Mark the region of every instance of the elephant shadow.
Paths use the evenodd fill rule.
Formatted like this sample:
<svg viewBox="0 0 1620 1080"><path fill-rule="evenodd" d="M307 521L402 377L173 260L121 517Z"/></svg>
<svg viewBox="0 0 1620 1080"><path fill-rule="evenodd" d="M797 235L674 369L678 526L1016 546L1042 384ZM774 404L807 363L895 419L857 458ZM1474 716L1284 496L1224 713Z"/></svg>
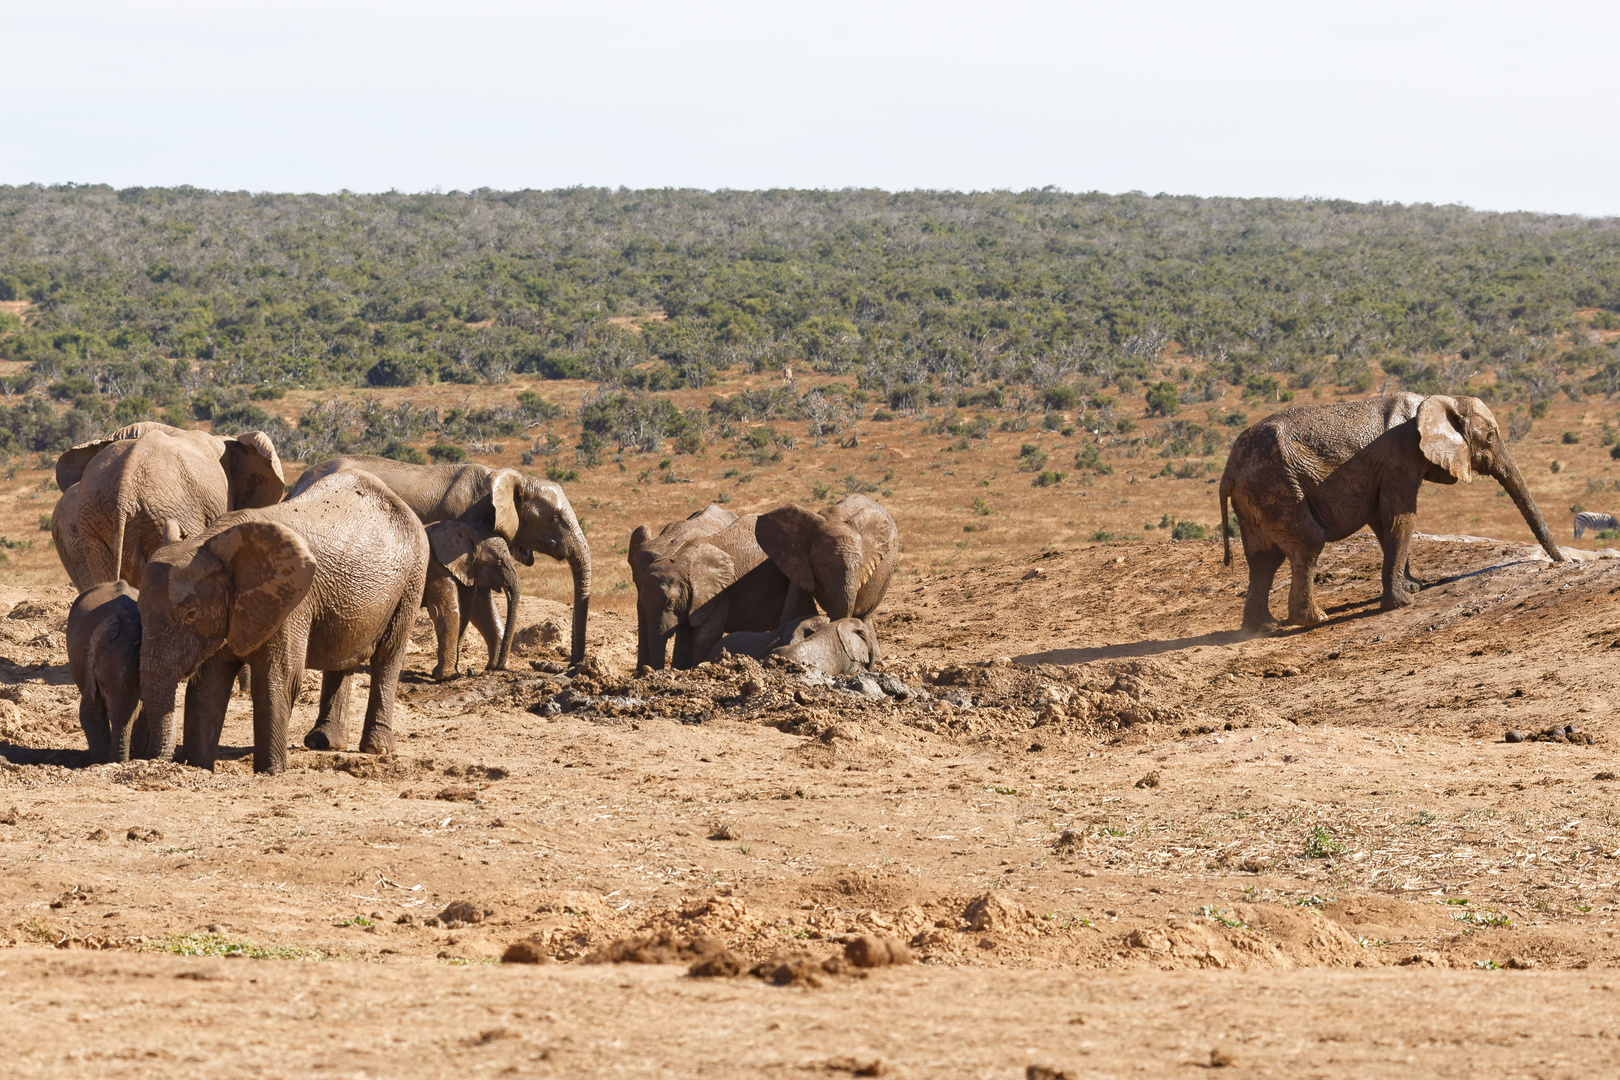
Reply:
<svg viewBox="0 0 1620 1080"><path fill-rule="evenodd" d="M33 766L46 765L78 770L97 764L88 749L42 748L22 746L0 739L0 759L17 766ZM220 746L218 754L220 760L250 759L254 748L250 745L238 747Z"/></svg>

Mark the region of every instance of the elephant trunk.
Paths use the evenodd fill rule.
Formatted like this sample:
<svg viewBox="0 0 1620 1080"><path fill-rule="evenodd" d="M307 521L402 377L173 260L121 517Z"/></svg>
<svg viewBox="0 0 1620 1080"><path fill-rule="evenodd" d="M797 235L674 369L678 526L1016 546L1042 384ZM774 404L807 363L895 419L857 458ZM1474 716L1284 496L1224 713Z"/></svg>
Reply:
<svg viewBox="0 0 1620 1080"><path fill-rule="evenodd" d="M586 635L591 588L591 556L583 532L571 511L568 515L571 531L565 543L565 557L572 575L574 588L570 663L575 666L583 662L586 650Z"/></svg>
<svg viewBox="0 0 1620 1080"><path fill-rule="evenodd" d="M163 757L175 743L175 702L180 680L153 670L143 664L141 683L141 713L145 721L146 741L139 751L141 757L158 759ZM130 759L133 732L138 725L132 721L114 741L120 743L119 760L126 761Z"/></svg>
<svg viewBox="0 0 1620 1080"><path fill-rule="evenodd" d="M1553 562L1565 562L1566 558L1554 540L1516 463L1504 448L1501 454L1497 468L1493 474L1510 496L1533 533Z"/></svg>
<svg viewBox="0 0 1620 1080"><path fill-rule="evenodd" d="M511 645L515 634L518 616L519 591L514 568L513 572L503 590L506 598L506 606L505 621L497 655L494 659L493 670L505 670Z"/></svg>

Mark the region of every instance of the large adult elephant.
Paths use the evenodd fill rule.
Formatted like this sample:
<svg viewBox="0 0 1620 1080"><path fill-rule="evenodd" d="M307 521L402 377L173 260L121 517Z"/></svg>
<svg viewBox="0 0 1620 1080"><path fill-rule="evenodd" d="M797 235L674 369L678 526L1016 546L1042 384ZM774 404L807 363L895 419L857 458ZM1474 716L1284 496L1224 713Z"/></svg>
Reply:
<svg viewBox="0 0 1620 1080"><path fill-rule="evenodd" d="M289 717L306 667L323 671L319 714L304 744L320 750L347 746L345 715L349 684L357 666L370 664L371 685L360 751L386 754L394 745L391 716L410 629L420 603L429 560L429 542L412 509L377 480L359 471L326 477L277 506L227 513L198 535L161 547L148 564L140 597L140 694L155 755L173 742L176 688L185 679L184 759L193 766L212 769L234 679L245 662L251 669L255 772L279 773L286 768Z"/></svg>
<svg viewBox="0 0 1620 1080"><path fill-rule="evenodd" d="M1237 517L1250 576L1242 627L1253 632L1275 626L1267 601L1275 574L1285 558L1292 566L1288 621L1303 626L1326 618L1312 595L1315 566L1323 546L1369 525L1381 545L1383 557L1381 606L1387 610L1414 602L1407 564L1419 490L1425 480L1441 484L1471 482L1475 473L1493 477L1502 485L1553 562L1564 561L1489 409L1478 398L1400 393L1362 401L1294 407L1268 417L1240 433L1230 452L1219 488L1226 565L1231 563L1230 534L1226 527L1228 499Z"/></svg>
<svg viewBox="0 0 1620 1080"><path fill-rule="evenodd" d="M83 592L93 584L85 560L78 530L78 484L74 483L64 489L53 510L50 521L53 546L76 591Z"/></svg>
<svg viewBox="0 0 1620 1080"><path fill-rule="evenodd" d="M465 521L505 540L514 559L532 566L534 551L568 563L572 575L574 600L572 624L571 662L576 665L584 660L591 581L591 557L584 533L560 485L524 475L512 469L495 469L476 463L457 465L414 465L369 455L350 455L329 460L303 473L291 489L294 497L316 481L340 471L359 469L375 475L409 505L424 525L448 520ZM481 588L471 619L485 640L491 656L496 655L502 635L491 591ZM438 610L458 601L452 587L424 599L437 624L459 621L459 613Z"/></svg>
<svg viewBox="0 0 1620 1080"><path fill-rule="evenodd" d="M630 536L627 559L637 594L637 666L663 668L667 637L660 636L659 621L665 606L662 593L649 578L648 571L653 564L673 554L691 540L717 533L735 522L738 516L717 505L713 504L683 520L669 523L655 536L646 525L637 527Z"/></svg>
<svg viewBox="0 0 1620 1080"><path fill-rule="evenodd" d="M66 499L77 502L73 529L64 527L60 557L77 587L122 579L139 588L144 565L163 543L166 528L185 536L195 535L228 511L273 506L284 495L284 475L273 442L267 434L256 431L229 438L148 421L122 428L107 438L75 446L58 459L55 478Z"/></svg>
<svg viewBox="0 0 1620 1080"><path fill-rule="evenodd" d="M669 637L675 637L671 666L689 669L710 655L725 632L771 630L787 619L815 614L815 605L808 593L797 593L786 575L765 554L754 535L759 515L746 515L718 532L690 540L676 552L649 565L644 576L646 607L652 622L650 667L663 668Z"/></svg>
<svg viewBox="0 0 1620 1080"><path fill-rule="evenodd" d="M849 618L868 620L884 596L898 562L900 546L895 522L881 505L864 495L853 494L818 514L794 503L760 516L757 533L761 547L799 589L811 595L834 621Z"/></svg>

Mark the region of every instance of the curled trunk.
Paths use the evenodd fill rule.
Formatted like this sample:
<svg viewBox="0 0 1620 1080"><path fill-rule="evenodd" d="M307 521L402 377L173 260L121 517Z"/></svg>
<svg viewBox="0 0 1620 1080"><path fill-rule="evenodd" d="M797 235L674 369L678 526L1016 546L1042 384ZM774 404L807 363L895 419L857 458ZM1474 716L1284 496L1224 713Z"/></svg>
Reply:
<svg viewBox="0 0 1620 1080"><path fill-rule="evenodd" d="M1503 452L1503 460L1496 473L1496 477L1511 498L1538 541L1554 562L1565 562L1566 558L1554 540L1515 462Z"/></svg>

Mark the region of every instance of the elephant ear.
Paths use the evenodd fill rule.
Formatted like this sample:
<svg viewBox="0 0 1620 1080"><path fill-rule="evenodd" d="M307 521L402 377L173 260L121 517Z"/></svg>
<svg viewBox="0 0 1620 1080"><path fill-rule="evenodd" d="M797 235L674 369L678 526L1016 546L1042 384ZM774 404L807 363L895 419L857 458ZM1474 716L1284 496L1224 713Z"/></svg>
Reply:
<svg viewBox="0 0 1620 1080"><path fill-rule="evenodd" d="M523 478L516 470L500 469L491 474L490 496L494 512L494 531L510 543L515 540L519 527L519 515L517 503L517 494Z"/></svg>
<svg viewBox="0 0 1620 1080"><path fill-rule="evenodd" d="M842 649L848 659L866 668L874 659L872 648L867 636L865 624L858 620L846 619L833 624Z"/></svg>
<svg viewBox="0 0 1620 1080"><path fill-rule="evenodd" d="M486 531L459 521L452 520L435 523L426 529L433 558L441 564L457 582L465 586L473 586L475 582L471 573L475 552L480 542L488 536Z"/></svg>
<svg viewBox="0 0 1620 1080"><path fill-rule="evenodd" d="M1458 480L1471 483L1472 476L1468 443L1457 426L1462 421L1457 412L1455 399L1436 394L1427 398L1420 405L1417 416L1420 452L1429 462L1445 470Z"/></svg>
<svg viewBox="0 0 1620 1080"><path fill-rule="evenodd" d="M856 508L846 519L862 538L862 563L857 574L857 588L864 587L878 568L892 556L898 537L895 525L891 517L879 504L863 497L863 504Z"/></svg>
<svg viewBox="0 0 1620 1080"><path fill-rule="evenodd" d="M721 592L736 580L733 560L721 549L712 545L698 544L687 562L687 574L691 592L688 620L693 626L702 626L718 609L708 606Z"/></svg>
<svg viewBox="0 0 1620 1080"><path fill-rule="evenodd" d="M316 568L316 559L303 538L286 526L274 522L252 521L239 524L207 540L204 546L224 565L233 585L234 594L228 620L227 646L237 657L246 657L270 639L310 591Z"/></svg>
<svg viewBox="0 0 1620 1080"><path fill-rule="evenodd" d="M651 529L645 525L640 525L631 534L628 545L627 561L633 572L638 567L641 553L645 545L652 537Z"/></svg>
<svg viewBox="0 0 1620 1080"><path fill-rule="evenodd" d="M230 483L230 505L233 510L267 507L281 501L285 491L285 476L276 450L270 437L262 431L253 431L224 439L227 452L226 466Z"/></svg>
<svg viewBox="0 0 1620 1080"><path fill-rule="evenodd" d="M91 460L103 449L111 443L138 439L149 431L158 430L166 432L177 430L158 422L142 422L124 426L105 438L76 445L59 456L55 469L55 475L59 490L64 492L74 484L78 483Z"/></svg>
<svg viewBox="0 0 1620 1080"><path fill-rule="evenodd" d="M826 521L819 515L797 504L791 504L759 516L755 528L755 537L760 547L777 567L803 592L814 593L815 581L810 552L815 537L826 525Z"/></svg>

